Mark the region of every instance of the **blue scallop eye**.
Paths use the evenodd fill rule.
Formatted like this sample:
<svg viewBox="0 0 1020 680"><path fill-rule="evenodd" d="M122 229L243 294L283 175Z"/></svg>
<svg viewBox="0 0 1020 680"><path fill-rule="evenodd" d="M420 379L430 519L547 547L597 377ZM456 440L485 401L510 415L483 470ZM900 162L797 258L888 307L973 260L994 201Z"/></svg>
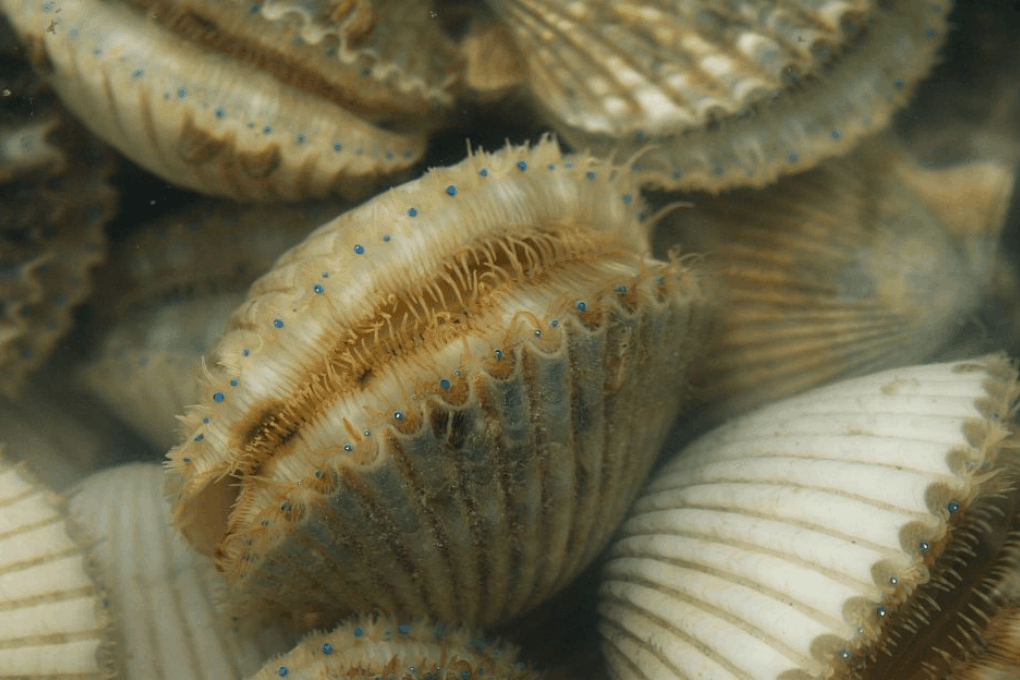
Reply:
<svg viewBox="0 0 1020 680"><path fill-rule="evenodd" d="M583 312L586 311L587 307L585 302L583 301L577 301L575 305L575 308L579 311Z"/></svg>
<svg viewBox="0 0 1020 680"><path fill-rule="evenodd" d="M356 638L357 637L362 637L363 635L363 629L359 627L356 627L353 632Z"/></svg>
<svg viewBox="0 0 1020 680"><path fill-rule="evenodd" d="M395 420L400 421L404 419L404 415L402 411L398 410L397 410L393 412L393 416Z"/></svg>
<svg viewBox="0 0 1020 680"><path fill-rule="evenodd" d="M332 654L333 650L333 649L332 645L328 643L324 643L322 646L322 650L324 654L328 655Z"/></svg>
<svg viewBox="0 0 1020 680"><path fill-rule="evenodd" d="M323 286L319 284L315 284L313 287L313 291L317 294L321 294L324 290Z"/></svg>
<svg viewBox="0 0 1020 680"><path fill-rule="evenodd" d="M282 328L284 326L284 322L282 318L276 317L273 322L274 327L278 328Z"/></svg>
<svg viewBox="0 0 1020 680"><path fill-rule="evenodd" d="M522 160L517 162L517 166L519 170L523 171L527 169L527 163Z"/></svg>
<svg viewBox="0 0 1020 680"><path fill-rule="evenodd" d="M217 402L221 402L224 401L225 397L223 393L218 391L213 394L213 400Z"/></svg>
<svg viewBox="0 0 1020 680"><path fill-rule="evenodd" d="M449 389L451 387L451 383L448 379L444 378L439 381L439 383L440 387L445 390Z"/></svg>
<svg viewBox="0 0 1020 680"><path fill-rule="evenodd" d="M954 514L959 511L960 507L959 503L956 501L950 501L947 507L948 511L952 514Z"/></svg>
<svg viewBox="0 0 1020 680"><path fill-rule="evenodd" d="M365 251L364 246L360 244L358 244L354 246L354 252L359 255L364 253Z"/></svg>
<svg viewBox="0 0 1020 680"><path fill-rule="evenodd" d="M450 196L455 196L457 193L457 189L454 185L450 185L446 187L446 193Z"/></svg>

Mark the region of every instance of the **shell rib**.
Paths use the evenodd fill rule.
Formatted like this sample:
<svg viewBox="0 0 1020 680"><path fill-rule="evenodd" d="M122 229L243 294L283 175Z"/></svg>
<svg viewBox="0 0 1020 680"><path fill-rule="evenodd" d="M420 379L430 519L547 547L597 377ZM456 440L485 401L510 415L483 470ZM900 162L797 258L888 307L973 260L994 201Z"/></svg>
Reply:
<svg viewBox="0 0 1020 680"><path fill-rule="evenodd" d="M26 475L22 466L11 466L4 458L0 446L0 677L21 680L60 678L95 680L115 677L114 668L110 662L112 635L110 620L90 577L84 548L68 535L67 517L61 507L62 501Z"/></svg>
<svg viewBox="0 0 1020 680"><path fill-rule="evenodd" d="M705 253L705 264L719 273L723 303L713 334L712 350L690 376L704 407L697 420L701 427L832 380L932 359L954 334L959 323L977 311L991 286L999 240L1014 184L1014 170L999 162L974 162L936 169L922 167L892 139L881 136L870 139L846 159L828 161L815 171L784 179L767 191L739 190L717 198L697 194L689 196L692 206L673 211L659 226L658 247L680 244L683 249Z"/></svg>
<svg viewBox="0 0 1020 680"><path fill-rule="evenodd" d="M604 648L615 678L741 678L794 680L798 678L966 678L969 668L1015 662L1020 648L989 646L989 640L1010 640L1000 629L1020 601L1020 472L1014 416L1020 396L1015 367L1002 356L970 361L897 369L842 382L775 403L714 430L675 455L654 478L632 510L611 553L600 595Z"/></svg>
<svg viewBox="0 0 1020 680"><path fill-rule="evenodd" d="M217 608L223 596L224 582L209 559L194 552L169 526L169 506L162 496L164 470L156 463L124 465L89 476L70 492L68 508L73 518L96 539L91 554L116 622L116 658L126 680L146 680L152 678L178 678L192 680L238 680L255 672L270 656L292 646L296 637L276 630L238 632Z"/></svg>
<svg viewBox="0 0 1020 680"><path fill-rule="evenodd" d="M515 33L528 60L530 90L564 139L578 149L623 159L645 150L635 169L641 181L660 187L717 191L737 186L764 186L780 176L809 169L821 159L849 152L862 136L881 130L929 69L947 30L948 2L841 0L774 2L743 0L723 3L704 0L488 0Z"/></svg>
<svg viewBox="0 0 1020 680"><path fill-rule="evenodd" d="M250 680L267 680L284 677L300 680L350 680L369 677L408 680L425 677L437 680L467 680L471 678L491 678L495 680L522 680L542 678L542 674L517 661L517 650L513 646L485 640L465 628L422 620L402 622L390 616L356 616L327 633L316 632L305 637L294 650L270 661Z"/></svg>
<svg viewBox="0 0 1020 680"><path fill-rule="evenodd" d="M187 0L131 3L114 0L5 0L0 4L30 48L34 63L68 106L91 130L140 165L167 180L202 193L249 201L294 200L338 192L356 196L385 176L404 170L421 158L428 133L453 100L446 90L455 81L458 68L452 45L430 13L429 1L408 2L401 12L385 3L373 10L342 12L343 5L316 7L316 3L258 2L191 3Z"/></svg>
<svg viewBox="0 0 1020 680"><path fill-rule="evenodd" d="M217 557L217 565L260 614L294 615L301 625L325 625L353 612L380 608L404 616L423 614L482 626L509 619L544 600L580 571L602 548L642 482L684 393L683 372L698 349L708 309L696 278L679 264L648 258L638 191L625 173L591 158L562 156L553 141L533 147L474 154L457 166L438 169L322 226L256 283L210 362L215 363L200 402L185 418L188 438L168 454L175 523L196 547Z"/></svg>

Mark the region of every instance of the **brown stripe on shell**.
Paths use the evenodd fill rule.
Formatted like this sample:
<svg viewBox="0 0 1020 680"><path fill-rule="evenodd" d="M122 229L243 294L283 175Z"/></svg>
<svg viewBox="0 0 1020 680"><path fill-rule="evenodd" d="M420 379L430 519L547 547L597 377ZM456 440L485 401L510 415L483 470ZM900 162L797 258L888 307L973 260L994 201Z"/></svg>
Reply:
<svg viewBox="0 0 1020 680"><path fill-rule="evenodd" d="M697 349L706 309L697 281L680 263L648 259L637 189L624 172L590 158L562 156L553 141L535 147L474 154L458 166L438 169L326 224L279 260L274 270L255 284L220 345L202 400L184 419L192 434L169 454L176 523L195 546L217 555L217 564L259 615L291 615L302 625L323 625L357 609L374 607L484 625L510 619L551 595L594 558L635 493L684 395L683 372Z"/></svg>

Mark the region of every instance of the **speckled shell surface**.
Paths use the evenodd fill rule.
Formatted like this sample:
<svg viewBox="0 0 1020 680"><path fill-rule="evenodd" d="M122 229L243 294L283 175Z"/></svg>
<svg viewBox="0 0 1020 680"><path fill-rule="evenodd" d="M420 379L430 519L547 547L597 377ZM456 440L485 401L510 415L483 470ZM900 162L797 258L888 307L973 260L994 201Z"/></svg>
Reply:
<svg viewBox="0 0 1020 680"><path fill-rule="evenodd" d="M26 475L23 467L9 465L0 446L0 678L15 678L19 680L41 680L52 678L83 680L111 679L115 677L110 655L112 632L108 615L100 603L100 595L90 577L84 548L68 534L67 516L61 508L62 501Z"/></svg>
<svg viewBox="0 0 1020 680"><path fill-rule="evenodd" d="M782 180L766 191L738 190L716 198L698 193L683 196L691 205L676 209L660 223L656 236L658 249L679 245L684 252L704 253L704 264L720 276L719 296L725 302L716 318L711 350L691 374L698 400L704 405L698 420L701 427L830 381L931 359L981 305L992 283L998 247L1015 181L1014 170L1000 161L974 162L936 168L923 167L890 136L879 135L846 158L830 160L811 172Z"/></svg>
<svg viewBox="0 0 1020 680"><path fill-rule="evenodd" d="M233 629L228 617L216 608L222 602L224 583L209 559L194 552L169 525L169 506L162 496L164 472L158 463L124 465L91 475L69 492L68 508L72 517L94 537L91 556L97 567L97 580L103 587L116 621L116 659L126 680L160 678L188 680L224 680L244 678L256 671L268 657L292 646L295 637L276 630L242 633Z"/></svg>
<svg viewBox="0 0 1020 680"><path fill-rule="evenodd" d="M553 141L472 156L455 167L437 169L323 225L255 284L214 355L201 401L183 420L190 433L168 456L175 522L196 547L217 557L217 565L258 614L292 615L303 625L326 625L349 613L377 607L404 616L420 614L483 626L506 620L538 604L577 574L601 549L636 492L684 396L684 370L698 350L709 308L695 274L678 263L648 258L638 190L624 173L598 160L562 155Z"/></svg>
<svg viewBox="0 0 1020 680"><path fill-rule="evenodd" d="M1013 615L1020 564L1015 410L1020 392L1013 364L999 356L961 362L895 369L830 385L730 421L678 452L656 475L632 510L611 553L600 595L604 650L615 678L744 678L793 680L799 678L961 678L970 664L1006 667L1019 650L990 646Z"/></svg>
<svg viewBox="0 0 1020 680"><path fill-rule="evenodd" d="M391 616L363 616L352 618L327 633L318 632L306 636L294 650L269 661L251 680L267 680L284 677L300 680L324 680L338 678L383 678L407 680L428 677L438 680L466 680L470 678L491 678L495 680L517 680L536 679L544 676L518 659L517 649L511 645L487 640L466 628L423 620L400 621Z"/></svg>
<svg viewBox="0 0 1020 680"><path fill-rule="evenodd" d="M349 3L319 7L315 3L265 2L145 2L37 0L4 0L2 7L29 48L35 65L68 106L91 130L140 165L167 180L202 193L252 201L294 200L340 192L353 195L416 162L423 152L427 134L441 101L455 58L436 21L429 21L429 2L412 2L401 13L383 3L361 3L351 12Z"/></svg>
<svg viewBox="0 0 1020 680"><path fill-rule="evenodd" d="M943 40L950 3L915 0L884 2L853 0L773 2L757 0L710 1L700 0L489 0L516 35L529 64L529 88L563 138L577 148L625 160L641 152L636 168L642 181L660 187L717 191L736 186L764 186L780 176L805 170L824 158L847 153L862 136L881 130L930 67Z"/></svg>

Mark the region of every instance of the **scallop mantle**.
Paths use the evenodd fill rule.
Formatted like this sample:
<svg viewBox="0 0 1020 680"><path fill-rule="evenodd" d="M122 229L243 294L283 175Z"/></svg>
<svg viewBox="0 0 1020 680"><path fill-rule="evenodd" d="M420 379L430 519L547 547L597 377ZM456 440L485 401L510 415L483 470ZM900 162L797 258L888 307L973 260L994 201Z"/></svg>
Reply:
<svg viewBox="0 0 1020 680"><path fill-rule="evenodd" d="M677 259L667 262L650 259L640 195L629 174L596 159L562 156L555 142L472 155L458 165L433 171L321 226L254 285L211 360L202 400L182 419L188 436L167 455L175 523L196 548L210 554L243 599L245 615L289 616L301 627L325 626L354 611L382 610L484 626L507 620L541 602L575 576L603 547L640 487L684 394L684 374L702 336L708 309L697 278Z"/></svg>

